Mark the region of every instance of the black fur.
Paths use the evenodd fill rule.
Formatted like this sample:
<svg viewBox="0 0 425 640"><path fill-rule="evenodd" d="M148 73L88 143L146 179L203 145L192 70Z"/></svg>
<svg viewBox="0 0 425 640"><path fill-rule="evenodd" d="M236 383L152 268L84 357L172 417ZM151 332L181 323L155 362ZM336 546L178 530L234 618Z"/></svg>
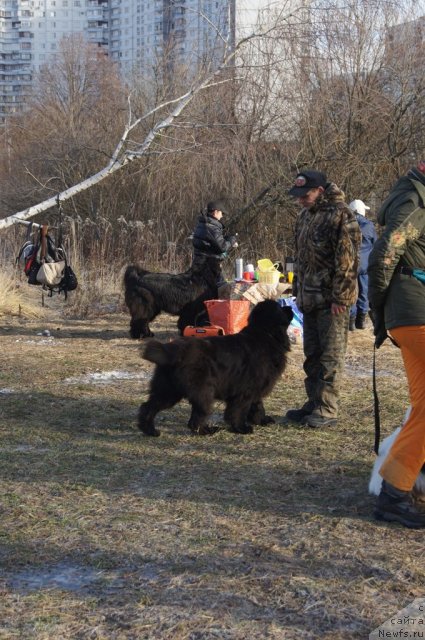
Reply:
<svg viewBox="0 0 425 640"><path fill-rule="evenodd" d="M136 339L154 336L148 324L162 312L180 316L177 324L181 335L184 328L189 325L202 324L201 319L208 317L203 301L217 298L217 279L220 273L220 265L217 258L207 258L202 265L194 265L186 272L179 274L160 273L147 271L136 265L128 265L124 275L125 301L131 315L130 328L130 334L132 338Z"/></svg>
<svg viewBox="0 0 425 640"><path fill-rule="evenodd" d="M290 344L286 331L294 315L290 307L281 308L274 300L266 300L258 304L251 312L248 324L239 334L206 338L181 338L165 344L155 340L149 341L142 351L142 356L157 365L151 382L149 400L140 406L138 426L145 435L158 436L159 432L155 427L154 420L157 413L173 406L183 398L187 398L193 409L187 426L194 432L203 435L214 432L207 423L216 399L226 402L224 417L231 431L239 433L251 433L253 424L266 424L274 420L265 415L262 399L270 393L285 367Z"/></svg>

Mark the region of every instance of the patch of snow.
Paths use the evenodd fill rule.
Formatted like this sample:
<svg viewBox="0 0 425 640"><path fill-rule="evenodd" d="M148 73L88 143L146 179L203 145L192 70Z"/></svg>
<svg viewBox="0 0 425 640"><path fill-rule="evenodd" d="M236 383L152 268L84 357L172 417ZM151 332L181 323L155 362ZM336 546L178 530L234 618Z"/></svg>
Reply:
<svg viewBox="0 0 425 640"><path fill-rule="evenodd" d="M120 380L127 380L150 379L152 374L147 372L143 372L137 373L119 370L112 370L114 371L95 372L80 376L73 377L65 379L63 383L72 384L106 384Z"/></svg>
<svg viewBox="0 0 425 640"><path fill-rule="evenodd" d="M20 338L14 341L17 343L20 342L27 344L30 344L55 346L60 343L54 339L54 338L50 336L50 337L38 340L24 340ZM40 335L42 334L38 334L36 335Z"/></svg>
<svg viewBox="0 0 425 640"><path fill-rule="evenodd" d="M102 577L103 572L92 569L84 566L74 565L63 562L51 567L42 568L26 569L15 574L9 581L10 587L20 590L24 592L37 591L43 588L48 589L54 588L63 590L78 591L85 587L89 586Z"/></svg>
<svg viewBox="0 0 425 640"><path fill-rule="evenodd" d="M13 389L7 388L4 388L0 389L0 395L5 395L15 393L15 390Z"/></svg>
<svg viewBox="0 0 425 640"><path fill-rule="evenodd" d="M372 379L373 375L373 369L351 364L345 363L345 373L350 376L360 378L368 378ZM376 378L391 377L399 377L398 373L393 371L385 370L381 370L376 371Z"/></svg>

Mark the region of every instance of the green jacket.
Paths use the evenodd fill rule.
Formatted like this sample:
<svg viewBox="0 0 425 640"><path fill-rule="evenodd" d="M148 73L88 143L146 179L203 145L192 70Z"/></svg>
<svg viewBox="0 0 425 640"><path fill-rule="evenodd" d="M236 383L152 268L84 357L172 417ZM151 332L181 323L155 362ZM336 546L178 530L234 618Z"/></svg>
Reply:
<svg viewBox="0 0 425 640"><path fill-rule="evenodd" d="M415 267L425 270L425 175L415 168L397 181L378 213L378 223L386 228L375 244L369 256L368 270L369 280L369 301L372 309L387 329L403 326L425 325L425 285L412 276L401 274L397 268L400 265ZM375 321L375 335L377 335L377 325Z"/></svg>

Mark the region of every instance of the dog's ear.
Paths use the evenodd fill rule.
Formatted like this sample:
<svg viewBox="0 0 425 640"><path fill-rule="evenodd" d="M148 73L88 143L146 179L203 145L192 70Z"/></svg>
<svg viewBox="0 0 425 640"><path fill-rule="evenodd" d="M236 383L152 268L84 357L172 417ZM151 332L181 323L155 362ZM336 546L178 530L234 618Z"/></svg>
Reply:
<svg viewBox="0 0 425 640"><path fill-rule="evenodd" d="M264 328L268 327L271 329L277 326L288 326L292 320L293 314L291 307L282 307L275 300L267 299L258 303L251 312L249 322L250 325L258 325Z"/></svg>
<svg viewBox="0 0 425 640"><path fill-rule="evenodd" d="M286 307L282 307L281 310L285 318L285 323L286 321L287 326L289 326L294 316L294 314L292 308L289 306L284 306Z"/></svg>

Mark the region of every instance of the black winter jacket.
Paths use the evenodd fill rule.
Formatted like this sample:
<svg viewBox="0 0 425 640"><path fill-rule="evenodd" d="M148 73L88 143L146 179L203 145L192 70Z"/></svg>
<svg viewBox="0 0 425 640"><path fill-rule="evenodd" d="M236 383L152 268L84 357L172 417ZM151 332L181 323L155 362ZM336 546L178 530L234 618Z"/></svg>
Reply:
<svg viewBox="0 0 425 640"><path fill-rule="evenodd" d="M194 256L215 256L220 259L223 258L225 253L233 246L234 240L233 236L229 237L224 235L224 226L221 221L207 214L199 217L197 225L194 231L192 241L194 249Z"/></svg>

